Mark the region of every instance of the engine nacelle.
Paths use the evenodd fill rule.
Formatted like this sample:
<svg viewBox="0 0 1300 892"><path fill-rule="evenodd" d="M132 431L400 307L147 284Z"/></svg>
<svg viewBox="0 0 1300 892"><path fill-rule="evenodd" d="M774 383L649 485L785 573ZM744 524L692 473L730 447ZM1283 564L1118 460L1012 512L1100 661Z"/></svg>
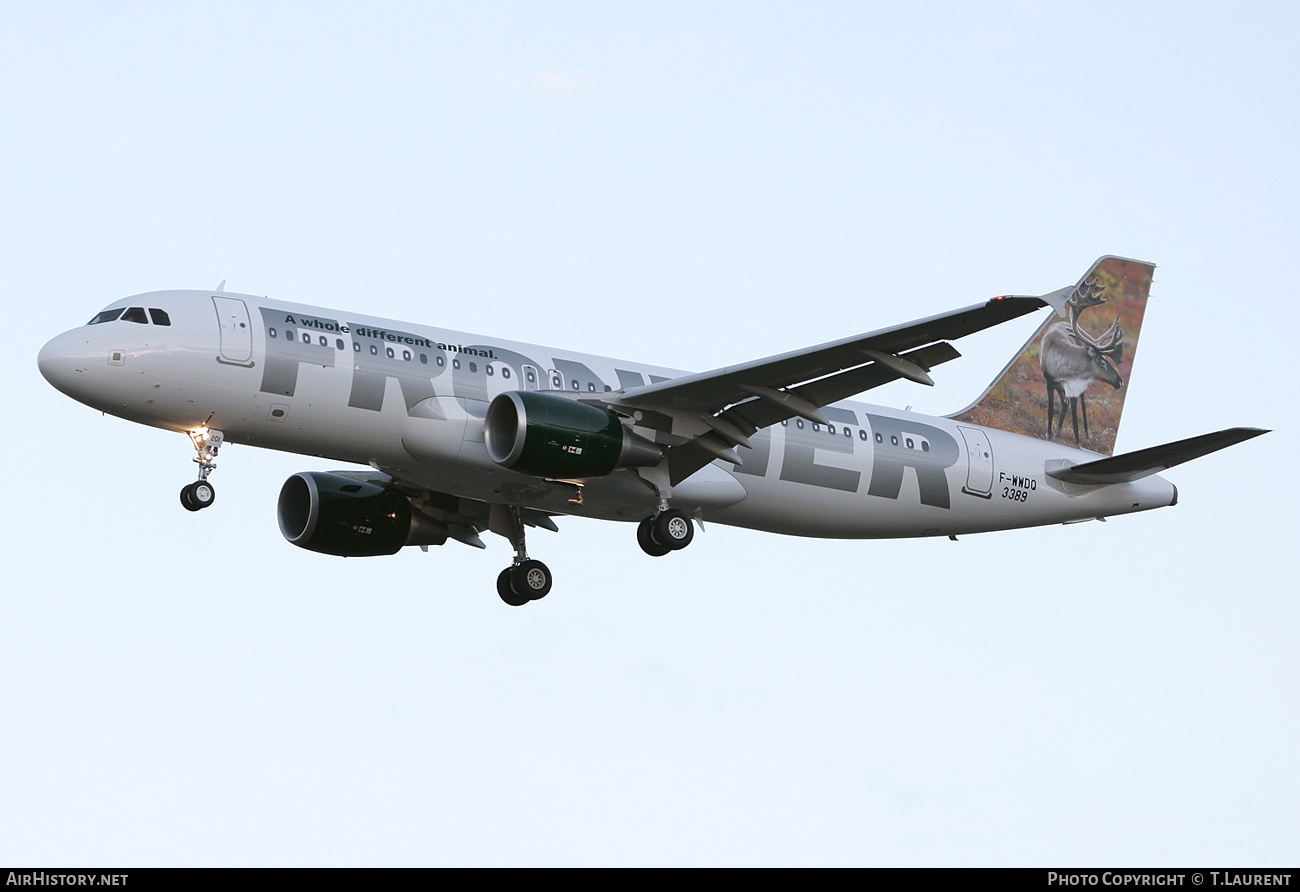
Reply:
<svg viewBox="0 0 1300 892"><path fill-rule="evenodd" d="M623 425L618 415L608 410L547 393L526 391L509 391L498 394L489 405L485 420L485 443L490 459L505 468L541 477L566 479L605 476L617 468L653 466L663 458L662 448L652 442L636 435Z"/></svg>
<svg viewBox="0 0 1300 892"><path fill-rule="evenodd" d="M319 472L300 472L288 478L282 487L277 504L277 516L281 532L288 541L302 548L326 554L349 557L386 555L395 553L406 545L442 545L449 533L445 525L413 509L408 498L400 492L338 475Z"/></svg>

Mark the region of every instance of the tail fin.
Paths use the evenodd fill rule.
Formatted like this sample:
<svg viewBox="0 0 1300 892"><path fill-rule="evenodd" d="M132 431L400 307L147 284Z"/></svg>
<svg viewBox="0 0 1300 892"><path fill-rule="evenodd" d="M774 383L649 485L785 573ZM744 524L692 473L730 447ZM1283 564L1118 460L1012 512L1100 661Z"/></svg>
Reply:
<svg viewBox="0 0 1300 892"><path fill-rule="evenodd" d="M973 406L949 416L955 420L1079 446L1108 456L1113 453L1155 264L1106 255L1098 260L1073 289L1066 288L1043 297L1066 321L1053 317L1046 320Z"/></svg>

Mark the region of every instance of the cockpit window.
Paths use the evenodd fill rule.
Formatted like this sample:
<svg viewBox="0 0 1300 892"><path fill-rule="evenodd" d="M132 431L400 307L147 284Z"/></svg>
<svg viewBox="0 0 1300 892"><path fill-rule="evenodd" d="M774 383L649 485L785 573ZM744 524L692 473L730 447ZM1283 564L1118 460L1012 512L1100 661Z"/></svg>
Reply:
<svg viewBox="0 0 1300 892"><path fill-rule="evenodd" d="M131 307L124 312L121 318L125 321L142 324L149 324L143 307Z"/></svg>
<svg viewBox="0 0 1300 892"><path fill-rule="evenodd" d="M158 308L149 308L149 314L153 324L163 326L170 326L170 318L166 311Z"/></svg>
<svg viewBox="0 0 1300 892"><path fill-rule="evenodd" d="M100 312L86 324L93 325L113 321L119 318L123 312L123 308L113 308L104 310Z"/></svg>

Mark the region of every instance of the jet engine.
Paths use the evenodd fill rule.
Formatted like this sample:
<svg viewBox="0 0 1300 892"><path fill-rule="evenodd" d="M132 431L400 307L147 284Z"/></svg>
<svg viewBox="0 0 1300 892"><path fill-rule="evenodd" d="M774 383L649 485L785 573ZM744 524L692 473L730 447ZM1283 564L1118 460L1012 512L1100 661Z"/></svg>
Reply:
<svg viewBox="0 0 1300 892"><path fill-rule="evenodd" d="M537 476L562 479L606 476L617 468L652 466L662 460L662 449L654 443L631 432L612 411L551 394L527 391L511 391L498 394L489 405L485 420L485 443L490 458L501 467Z"/></svg>
<svg viewBox="0 0 1300 892"><path fill-rule="evenodd" d="M409 500L403 493L371 483L323 472L300 472L288 478L282 487L277 504L277 516L281 532L288 541L300 547L320 553L348 557L387 555L395 553L406 545L442 545L449 535L446 525L412 508Z"/></svg>

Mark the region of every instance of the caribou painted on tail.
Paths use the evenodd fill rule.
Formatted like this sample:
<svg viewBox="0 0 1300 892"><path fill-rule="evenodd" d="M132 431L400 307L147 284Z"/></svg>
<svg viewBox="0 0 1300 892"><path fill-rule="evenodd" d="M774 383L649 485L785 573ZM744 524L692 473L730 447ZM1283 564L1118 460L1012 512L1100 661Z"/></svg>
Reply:
<svg viewBox="0 0 1300 892"><path fill-rule="evenodd" d="M1103 292L1106 286L1095 281L1081 284L1065 302L1069 321L1053 324L1042 338L1039 356L1041 369L1046 382L1048 404L1047 436L1049 440L1058 436L1063 428L1067 400L1069 404L1075 443L1080 444L1078 419L1080 407L1083 415L1084 440L1091 439L1088 423L1086 391L1093 382L1099 380L1119 390L1125 385L1116 366L1123 360L1124 341L1118 313L1109 329L1098 337L1094 337L1079 325L1079 317L1083 310L1106 302ZM1053 432L1054 398L1059 393L1061 400L1059 417Z"/></svg>

